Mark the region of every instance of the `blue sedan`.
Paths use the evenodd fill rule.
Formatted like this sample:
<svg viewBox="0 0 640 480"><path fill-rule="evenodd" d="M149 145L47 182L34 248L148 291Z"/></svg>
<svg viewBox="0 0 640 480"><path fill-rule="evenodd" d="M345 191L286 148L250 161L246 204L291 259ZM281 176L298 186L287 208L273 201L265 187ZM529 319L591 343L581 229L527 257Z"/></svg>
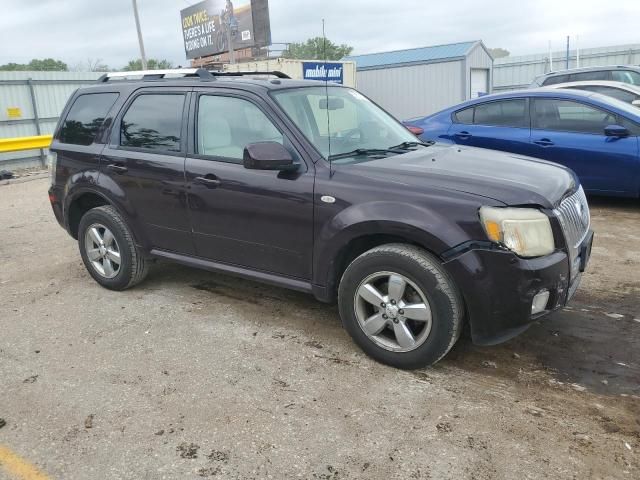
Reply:
<svg viewBox="0 0 640 480"><path fill-rule="evenodd" d="M429 116L404 122L411 130L422 129L421 139L499 150L540 158L567 166L576 173L586 191L593 194L638 197L640 192L640 109L615 99L588 91L548 89L541 88L490 95L471 100Z"/></svg>

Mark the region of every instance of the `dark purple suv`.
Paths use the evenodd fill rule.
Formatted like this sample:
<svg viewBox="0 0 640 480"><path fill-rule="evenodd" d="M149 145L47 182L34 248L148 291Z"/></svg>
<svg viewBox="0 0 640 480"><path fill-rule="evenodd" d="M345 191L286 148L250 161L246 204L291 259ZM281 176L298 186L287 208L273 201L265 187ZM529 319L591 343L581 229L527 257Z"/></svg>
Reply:
<svg viewBox="0 0 640 480"><path fill-rule="evenodd" d="M351 88L283 78L217 75L203 69L106 75L94 86L78 89L64 108L51 148L52 184L49 195L57 220L78 242L82 258L93 279L108 289L123 290L143 280L151 258L163 258L200 268L237 275L313 294L320 302L338 301L342 322L357 344L376 360L402 368L414 368L437 362L451 349L467 322L473 341L479 344L495 344L522 332L534 320L565 305L576 290L589 255L592 238L588 206L582 188L570 170L548 163L490 150L422 143L386 112Z"/></svg>

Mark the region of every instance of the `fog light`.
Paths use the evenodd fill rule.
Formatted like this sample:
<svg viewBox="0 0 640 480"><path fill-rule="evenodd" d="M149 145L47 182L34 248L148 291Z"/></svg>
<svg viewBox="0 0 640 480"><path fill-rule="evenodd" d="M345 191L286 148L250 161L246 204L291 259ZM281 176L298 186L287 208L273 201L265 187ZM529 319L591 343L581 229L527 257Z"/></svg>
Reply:
<svg viewBox="0 0 640 480"><path fill-rule="evenodd" d="M550 296L550 292L546 290L542 290L535 295L533 299L532 304L531 311L532 315L539 313L545 310Z"/></svg>

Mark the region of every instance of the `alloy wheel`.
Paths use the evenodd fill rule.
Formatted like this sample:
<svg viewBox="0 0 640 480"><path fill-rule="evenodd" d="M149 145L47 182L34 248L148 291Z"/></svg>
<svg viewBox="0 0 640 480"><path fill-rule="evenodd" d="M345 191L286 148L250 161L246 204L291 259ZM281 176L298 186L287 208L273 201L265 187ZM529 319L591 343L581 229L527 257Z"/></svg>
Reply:
<svg viewBox="0 0 640 480"><path fill-rule="evenodd" d="M432 313L430 305L425 295L415 283L403 275L398 273L384 271L375 273L365 278L356 290L354 301L356 317L362 330L369 339L379 346L387 350L397 352L406 352L414 350L424 343L430 334L432 325Z"/></svg>

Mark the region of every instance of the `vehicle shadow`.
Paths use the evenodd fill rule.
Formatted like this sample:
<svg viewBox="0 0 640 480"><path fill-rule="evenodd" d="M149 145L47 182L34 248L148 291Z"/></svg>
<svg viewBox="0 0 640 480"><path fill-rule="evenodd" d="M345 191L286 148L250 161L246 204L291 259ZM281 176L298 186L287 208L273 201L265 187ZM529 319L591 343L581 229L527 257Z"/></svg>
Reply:
<svg viewBox="0 0 640 480"><path fill-rule="evenodd" d="M523 334L503 344L490 347L479 347L472 344L470 338L463 338L446 358L454 366L477 371L489 362L495 362L497 373L516 378L523 369L543 371L553 376L556 381L577 385L577 388L585 387L592 392L609 395L640 395L640 366L638 353L640 349L640 326L629 316L613 319L600 312L578 309L556 312L543 320L535 323Z"/></svg>
<svg viewBox="0 0 640 480"><path fill-rule="evenodd" d="M474 346L468 336L463 336L441 363L466 370L501 376L516 380L523 370L543 372L553 376L558 382L576 383L598 393L613 395L640 395L640 364L638 354L640 347L640 326L629 316L613 319L600 312L577 308L558 312L534 324L523 334L503 344L489 347ZM342 328L336 305L328 305L317 301L310 295L221 274L208 272L161 261L152 270L144 289L161 291L183 287L194 292L206 292L212 295L211 300L232 302L241 308L248 307L258 311L279 312L285 304L288 311L298 311L297 320L272 314L271 323L283 328L295 321L295 327L309 331L309 335L326 334L325 342L335 341L335 345L345 346L348 335ZM352 344L348 348L358 348Z"/></svg>

